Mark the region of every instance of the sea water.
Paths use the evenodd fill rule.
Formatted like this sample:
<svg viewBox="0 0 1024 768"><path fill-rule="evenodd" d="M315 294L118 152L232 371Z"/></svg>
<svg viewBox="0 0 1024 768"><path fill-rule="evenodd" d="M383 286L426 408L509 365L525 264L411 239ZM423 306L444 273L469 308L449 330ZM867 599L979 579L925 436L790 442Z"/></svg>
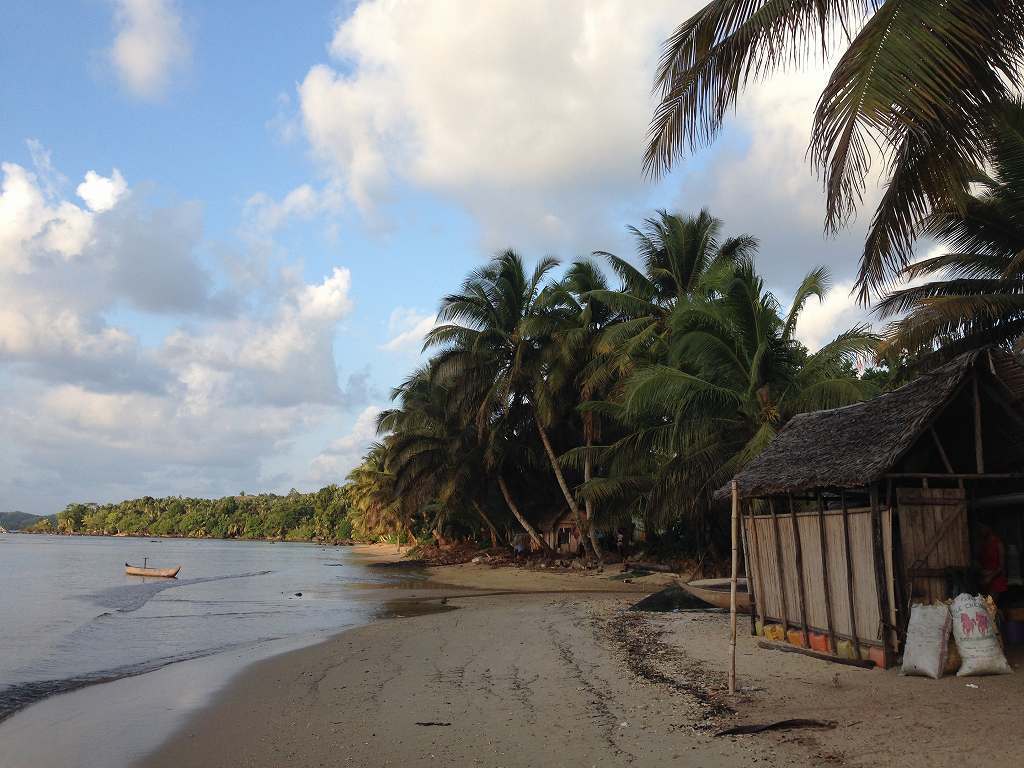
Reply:
<svg viewBox="0 0 1024 768"><path fill-rule="evenodd" d="M74 537L10 534L0 537L0 721L0 766L48 763L39 748L25 749L33 730L43 739L64 727L67 744L56 750L56 761L79 741L110 742L111 731L144 716L148 732L143 739L132 729L128 752L146 747L178 717L160 717L165 710L179 714L199 704L241 664L324 637L333 632L368 621L381 606L364 588L417 578L368 568L348 548L286 543L120 537ZM177 580L125 576L124 563L142 564L144 557L152 567L182 566ZM134 698L148 703L117 713L115 703ZM120 762L127 750L120 747L104 760ZM120 690L117 701L95 689ZM95 754L99 745L80 744Z"/></svg>

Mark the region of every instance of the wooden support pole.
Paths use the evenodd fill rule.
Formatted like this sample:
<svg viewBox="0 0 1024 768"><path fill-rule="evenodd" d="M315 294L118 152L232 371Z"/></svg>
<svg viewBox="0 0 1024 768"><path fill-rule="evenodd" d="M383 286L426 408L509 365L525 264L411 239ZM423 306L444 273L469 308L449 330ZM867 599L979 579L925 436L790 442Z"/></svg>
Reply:
<svg viewBox="0 0 1024 768"><path fill-rule="evenodd" d="M856 655L860 659L860 644L856 618L854 582L854 577L851 553L851 539L849 527L849 517L845 491L841 491L841 504L844 539L844 554L847 576L849 618L851 631Z"/></svg>
<svg viewBox="0 0 1024 768"><path fill-rule="evenodd" d="M781 539L774 499L769 499L769 504L772 520L776 565L777 573L779 581L781 602L782 602L783 624L784 631L788 632L789 627L788 600L787 602L784 565L781 546Z"/></svg>
<svg viewBox="0 0 1024 768"><path fill-rule="evenodd" d="M738 568L738 546L739 494L737 481L733 480L731 484L732 498L731 531L731 546L732 562L730 588L730 656L728 680L728 686L729 694L734 694L736 690L736 651L737 629L737 590Z"/></svg>
<svg viewBox="0 0 1024 768"><path fill-rule="evenodd" d="M881 629L884 665L886 669L891 666L892 654L890 639L890 626L888 585L886 577L878 486L873 482L868 489L871 503L871 524L873 545L875 578Z"/></svg>
<svg viewBox="0 0 1024 768"><path fill-rule="evenodd" d="M836 639L834 627L829 566L829 557L827 539L825 528L824 501L823 495L819 489L818 494L818 523L824 597L825 603L827 627L831 645L832 651L836 653Z"/></svg>
<svg viewBox="0 0 1024 768"><path fill-rule="evenodd" d="M748 546L751 558L748 562L747 571L748 592L750 597L753 616L760 620L762 628L762 633L766 622L763 603L764 577L761 567L760 552L760 542L758 537L756 516L748 504L746 518L749 523ZM753 566L756 563L758 585L754 585ZM755 634L756 632L756 620L755 622Z"/></svg>
<svg viewBox="0 0 1024 768"><path fill-rule="evenodd" d="M929 431L938 451L943 464L946 470L950 474L954 474L954 470L934 427L930 427Z"/></svg>
<svg viewBox="0 0 1024 768"><path fill-rule="evenodd" d="M974 408L975 448L977 473L981 474L985 473L984 464L982 434L981 411L981 404L978 386L978 377L976 369L972 381Z"/></svg>
<svg viewBox="0 0 1024 768"><path fill-rule="evenodd" d="M746 526L750 516L750 502L741 501L739 508L739 524L745 577L747 584L747 592L750 603L750 634L756 637L756 615L756 599L753 589L753 580L749 549L748 534Z"/></svg>
<svg viewBox="0 0 1024 768"><path fill-rule="evenodd" d="M799 525L792 496L790 493L788 500L794 547L798 592L798 604L805 646L810 648L810 642L806 609L806 602L802 556L802 545L799 530Z"/></svg>

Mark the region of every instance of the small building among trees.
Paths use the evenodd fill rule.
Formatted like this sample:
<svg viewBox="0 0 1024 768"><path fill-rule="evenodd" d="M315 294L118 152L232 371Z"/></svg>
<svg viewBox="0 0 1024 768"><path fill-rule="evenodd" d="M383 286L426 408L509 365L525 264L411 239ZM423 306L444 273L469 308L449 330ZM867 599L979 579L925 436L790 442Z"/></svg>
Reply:
<svg viewBox="0 0 1024 768"><path fill-rule="evenodd" d="M781 624L780 634L801 645L891 665L897 657L913 603L948 599L963 591L982 591L973 555L981 523L990 527L1005 545L1011 597L1024 601L1019 558L1024 544L1024 368L1006 351L989 348L966 353L895 391L856 405L797 415L779 433L768 447L734 478L740 507L743 551L757 629Z"/></svg>

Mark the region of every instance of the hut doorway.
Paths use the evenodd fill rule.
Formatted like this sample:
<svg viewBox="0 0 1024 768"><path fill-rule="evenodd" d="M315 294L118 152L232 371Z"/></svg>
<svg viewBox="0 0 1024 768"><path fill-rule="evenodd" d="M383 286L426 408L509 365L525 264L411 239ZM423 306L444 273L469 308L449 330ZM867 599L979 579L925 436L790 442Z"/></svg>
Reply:
<svg viewBox="0 0 1024 768"><path fill-rule="evenodd" d="M959 591L959 585L949 583L971 565L966 492L963 488L905 488L897 488L898 509L902 559L904 569L903 582L906 586L905 595L913 602L931 603L942 600Z"/></svg>

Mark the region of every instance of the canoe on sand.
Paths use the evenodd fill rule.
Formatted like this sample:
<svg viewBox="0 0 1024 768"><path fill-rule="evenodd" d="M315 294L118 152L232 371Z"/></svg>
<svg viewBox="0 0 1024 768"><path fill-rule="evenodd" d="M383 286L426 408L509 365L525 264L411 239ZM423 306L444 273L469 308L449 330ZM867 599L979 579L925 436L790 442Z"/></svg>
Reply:
<svg viewBox="0 0 1024 768"><path fill-rule="evenodd" d="M133 566L125 562L125 573L128 575L158 577L171 578L175 578L180 570L181 566L177 566L172 568L157 568Z"/></svg>
<svg viewBox="0 0 1024 768"><path fill-rule="evenodd" d="M717 578L693 581L680 585L688 592L695 597L714 606L728 610L730 606L730 578ZM737 578L737 611L743 613L750 613L751 607L746 578Z"/></svg>

